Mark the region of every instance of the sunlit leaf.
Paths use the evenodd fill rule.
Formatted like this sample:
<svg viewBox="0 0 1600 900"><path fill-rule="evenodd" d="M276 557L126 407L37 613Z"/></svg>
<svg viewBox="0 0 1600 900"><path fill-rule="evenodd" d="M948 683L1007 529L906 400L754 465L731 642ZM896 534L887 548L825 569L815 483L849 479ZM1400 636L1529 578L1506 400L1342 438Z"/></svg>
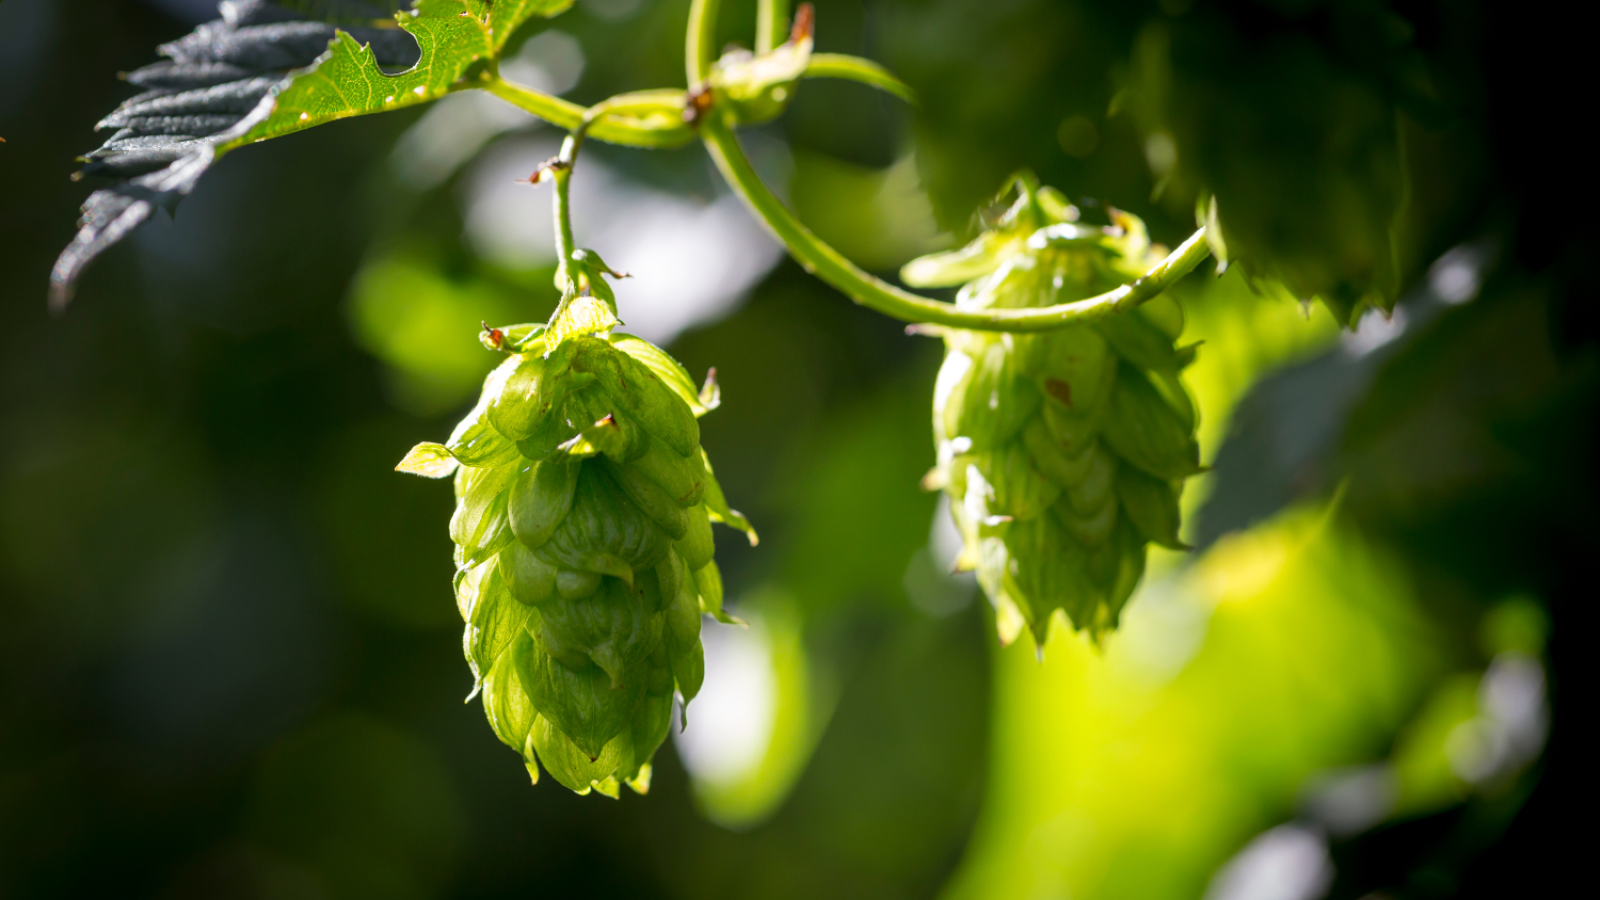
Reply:
<svg viewBox="0 0 1600 900"><path fill-rule="evenodd" d="M218 158L237 147L349 117L402 108L430 101L483 77L520 24L533 16L553 16L569 8L573 0L421 0L389 21L372 19L366 5L345 1L286 7L255 0L221 4L222 17L159 49L167 59L128 73L128 81L147 90L124 103L96 127L116 130L103 146L85 156L83 174L121 179L112 187L94 192L83 205L79 231L51 271L51 303L59 309L69 300L75 281L92 260L148 219L157 206L174 207Z"/></svg>

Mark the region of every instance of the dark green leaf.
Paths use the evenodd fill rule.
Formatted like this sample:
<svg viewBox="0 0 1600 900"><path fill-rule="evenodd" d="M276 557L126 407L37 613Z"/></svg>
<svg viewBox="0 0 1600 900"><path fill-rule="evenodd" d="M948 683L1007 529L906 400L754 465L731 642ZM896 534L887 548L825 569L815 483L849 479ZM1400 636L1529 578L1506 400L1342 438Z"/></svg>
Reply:
<svg viewBox="0 0 1600 900"><path fill-rule="evenodd" d="M74 283L88 263L148 219L158 205L170 208L187 195L214 161L234 148L340 119L425 103L484 76L520 23L534 16L553 16L569 8L573 0L420 0L410 9L393 15L399 29L373 17L384 12L354 0L276 5L258 0L238 0L220 5L222 17L159 49L168 60L131 72L128 80L150 90L129 100L96 127L117 130L103 147L85 156L84 174L124 179L112 187L94 192L83 206L79 232L58 259L51 276L51 301L58 308L68 302Z"/></svg>

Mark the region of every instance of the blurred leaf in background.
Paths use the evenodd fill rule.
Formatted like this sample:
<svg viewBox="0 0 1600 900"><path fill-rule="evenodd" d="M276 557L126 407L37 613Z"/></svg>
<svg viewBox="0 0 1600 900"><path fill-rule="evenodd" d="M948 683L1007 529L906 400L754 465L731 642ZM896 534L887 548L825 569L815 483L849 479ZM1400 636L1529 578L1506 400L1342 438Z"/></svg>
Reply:
<svg viewBox="0 0 1600 900"><path fill-rule="evenodd" d="M1131 610L1128 623L1103 656L1063 634L1046 647L1043 668L1024 650L1000 651L994 780L972 852L949 896L1085 894L1101 897L1180 897L1200 894L1211 873L1244 839L1292 813L1300 785L1318 769L1360 762L1382 747L1439 666L1426 626L1411 607L1403 577L1393 564L1327 522L1327 513L1309 510L1218 545L1191 573L1148 585Z"/></svg>
<svg viewBox="0 0 1600 900"><path fill-rule="evenodd" d="M412 736L380 722L356 716L343 716L313 723L266 752L253 793L248 829L260 842L317 873L328 896L432 897L450 874L468 825L446 768L434 750Z"/></svg>
<svg viewBox="0 0 1600 900"><path fill-rule="evenodd" d="M352 327L363 347L387 365L392 378L393 402L402 409L426 417L455 409L475 393L496 359L485 352L474 334L486 324L503 325L528 318L528 307L541 300L552 308L557 297L549 279L533 276L514 288L475 275L453 278L427 262L425 254L400 250L365 264L351 290ZM537 273L553 277L553 269Z"/></svg>

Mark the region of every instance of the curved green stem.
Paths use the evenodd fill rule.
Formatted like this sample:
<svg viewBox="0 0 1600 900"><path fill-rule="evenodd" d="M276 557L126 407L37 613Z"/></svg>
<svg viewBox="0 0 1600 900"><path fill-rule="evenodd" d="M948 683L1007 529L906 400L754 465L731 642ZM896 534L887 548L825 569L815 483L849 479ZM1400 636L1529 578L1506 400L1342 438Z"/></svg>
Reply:
<svg viewBox="0 0 1600 900"><path fill-rule="evenodd" d="M569 131L584 126L588 134L598 140L621 145L655 149L681 146L693 140L694 134L680 119L682 92L672 90L644 91L612 98L596 105L605 109L585 126L586 108L562 99L496 77L481 86L489 93L552 124Z"/></svg>
<svg viewBox="0 0 1600 900"><path fill-rule="evenodd" d="M653 89L612 96L583 111L580 121L569 130L576 142L571 145L571 153L575 155L583 139L593 132L599 139L607 128L628 127L631 134L652 129L651 133L670 143L663 143L656 146L677 146L694 139L693 129L683 120L685 92L674 89ZM562 158L572 162L564 145ZM618 122L634 124L619 127Z"/></svg>
<svg viewBox="0 0 1600 900"><path fill-rule="evenodd" d="M758 0L755 48L757 54L767 53L785 42L788 34L789 0Z"/></svg>
<svg viewBox="0 0 1600 900"><path fill-rule="evenodd" d="M570 134L564 142L559 158L547 166L546 171L554 182L553 209L558 267L557 282L562 281L569 269L573 254L576 248L571 223L570 200L570 182L573 163L581 137Z"/></svg>
<svg viewBox="0 0 1600 900"><path fill-rule="evenodd" d="M686 46L685 61L687 78L691 91L708 78L712 67L716 21L720 0L692 0L686 32Z"/></svg>
<svg viewBox="0 0 1600 900"><path fill-rule="evenodd" d="M803 225L762 182L741 149L732 131L715 114L705 117L700 126L701 138L726 179L803 267L861 305L906 322L935 324L972 330L1024 332L1049 330L1113 315L1159 295L1209 255L1204 228L1197 230L1164 260L1135 281L1104 294L1071 303L1041 308L968 310L920 296L887 283L860 269ZM709 0L696 0L697 7Z"/></svg>
<svg viewBox="0 0 1600 900"><path fill-rule="evenodd" d="M849 55L830 53L812 53L802 78L834 78L850 80L876 87L889 93L914 106L918 105L915 94L910 87L890 73L885 67L873 61Z"/></svg>
<svg viewBox="0 0 1600 900"><path fill-rule="evenodd" d="M582 119L585 107L494 76L482 88L497 97L556 126L566 129L574 128Z"/></svg>

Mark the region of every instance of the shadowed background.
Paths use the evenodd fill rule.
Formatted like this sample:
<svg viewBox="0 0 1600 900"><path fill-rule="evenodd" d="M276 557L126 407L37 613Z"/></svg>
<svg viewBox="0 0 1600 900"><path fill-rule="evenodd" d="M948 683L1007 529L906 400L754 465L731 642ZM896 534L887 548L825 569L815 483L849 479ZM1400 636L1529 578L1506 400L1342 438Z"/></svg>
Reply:
<svg viewBox="0 0 1600 900"><path fill-rule="evenodd" d="M1492 894L1553 877L1559 821L1588 814L1566 787L1586 777L1561 717L1583 676L1572 657L1593 540L1594 317L1574 301L1578 239L1551 214L1577 144L1532 149L1505 125L1526 109L1531 77L1515 53L1542 29L1467 5L821 1L817 48L881 59L921 93L920 113L861 85L807 81L783 120L743 136L759 169L821 236L876 272L970 237L973 213L1019 165L1080 201L1090 219L1108 202L1140 214L1169 246L1190 232L1199 186L1266 185L1234 210L1273 242L1285 276L1339 281L1392 223L1371 212L1404 190L1393 273L1401 311L1341 335L1327 309L1207 268L1183 284L1204 458L1217 468L1184 497L1195 554L1158 553L1120 631L1099 650L1058 632L1038 663L1026 639L1002 651L971 578L947 575L956 537L918 481L933 461L927 411L941 350L806 277L728 194L699 147L655 153L588 144L573 181L577 239L635 277L617 286L622 319L700 374L716 366L725 404L701 424L728 498L761 529L761 547L718 533L731 607L751 628L706 624L707 688L659 759L649 797L582 798L528 777L470 702L450 586L449 487L391 471L412 444L445 436L495 359L476 342L478 325L543 319L555 303L548 192L516 182L554 152L560 134L485 95L461 94L421 110L347 121L226 156L188 200L94 264L64 318L46 313L46 280L88 187L69 180L98 120L131 92L115 78L215 11L200 0L4 0L0 7L0 744L0 896L309 897L671 896L1356 898ZM581 0L572 13L528 27L505 76L585 104L638 87L681 86L685 1ZM722 35L747 43L755 13L730 3ZM1375 43L1363 22L1404 27Z"/></svg>

